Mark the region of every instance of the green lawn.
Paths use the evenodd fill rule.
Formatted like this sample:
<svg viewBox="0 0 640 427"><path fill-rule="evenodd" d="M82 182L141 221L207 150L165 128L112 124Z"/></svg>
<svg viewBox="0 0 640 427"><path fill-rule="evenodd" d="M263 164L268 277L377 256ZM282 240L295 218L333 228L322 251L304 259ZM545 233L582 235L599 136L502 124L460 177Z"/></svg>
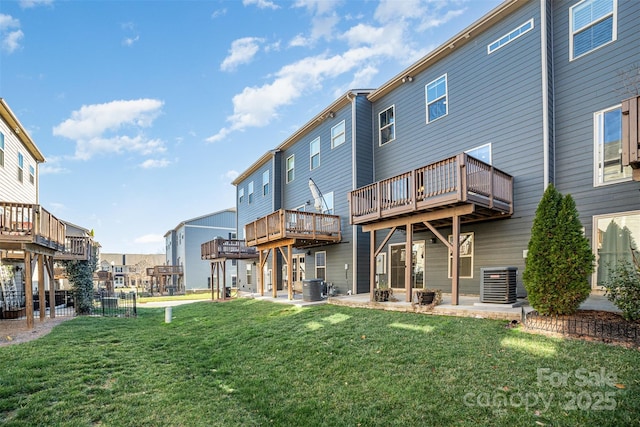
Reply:
<svg viewBox="0 0 640 427"><path fill-rule="evenodd" d="M211 292L204 293L193 293L180 295L164 296L156 296L146 297L138 296L138 302L142 304L150 302L168 301L181 300L211 300Z"/></svg>
<svg viewBox="0 0 640 427"><path fill-rule="evenodd" d="M61 324L48 335L34 342L0 348L0 424L10 426L390 426L476 426L621 426L640 425L640 351L602 344L552 338L505 328L506 322L358 309L328 305L303 308L247 299L221 303L205 302L173 307L173 323L164 324L164 309L140 309L138 318L78 318Z"/></svg>

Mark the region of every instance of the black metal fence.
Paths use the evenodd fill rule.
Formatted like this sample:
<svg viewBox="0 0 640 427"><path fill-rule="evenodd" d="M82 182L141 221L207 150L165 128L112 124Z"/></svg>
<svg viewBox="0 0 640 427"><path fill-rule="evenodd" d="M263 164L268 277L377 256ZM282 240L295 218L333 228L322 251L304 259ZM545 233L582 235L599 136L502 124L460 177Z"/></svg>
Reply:
<svg viewBox="0 0 640 427"><path fill-rule="evenodd" d="M103 291L94 294L90 315L114 317L137 317L137 299L135 293L116 292L110 293ZM11 295L0 296L0 319L21 319L26 318L26 300L24 291L13 291ZM54 290L54 308L56 317L72 317L76 315L75 292L71 290ZM34 317L40 317L41 306L44 311L45 317L51 317L51 305L50 292L46 290L43 305L40 301L40 296L38 292L33 294L33 303Z"/></svg>
<svg viewBox="0 0 640 427"><path fill-rule="evenodd" d="M640 346L640 324L631 322L627 322L622 319L614 321L610 318L582 317L581 316L541 315L536 311L531 311L525 315L524 322L525 326L530 329L543 331L557 333L567 336L580 337L590 337L605 341L619 341L631 343Z"/></svg>
<svg viewBox="0 0 640 427"><path fill-rule="evenodd" d="M115 292L109 293L103 290L94 294L94 299L92 311L92 315L111 317L137 317L137 297L135 292Z"/></svg>

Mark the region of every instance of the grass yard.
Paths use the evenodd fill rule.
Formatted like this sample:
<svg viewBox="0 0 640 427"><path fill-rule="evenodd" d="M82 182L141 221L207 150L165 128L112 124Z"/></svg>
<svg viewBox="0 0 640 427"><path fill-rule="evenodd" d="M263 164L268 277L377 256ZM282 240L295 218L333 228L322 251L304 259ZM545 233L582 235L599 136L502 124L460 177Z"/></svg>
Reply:
<svg viewBox="0 0 640 427"><path fill-rule="evenodd" d="M148 297L138 296L137 301L141 304L152 302L170 301L179 300L211 300L211 292L201 293L193 293L180 295L164 296L154 296Z"/></svg>
<svg viewBox="0 0 640 427"><path fill-rule="evenodd" d="M0 348L0 424L9 426L451 426L640 426L640 351L602 344L546 337L505 328L506 322L452 317L443 317L324 305L302 308L241 298L223 303L200 302L173 308L173 323L164 324L164 309L140 309L138 318L77 318L57 326L49 335L33 342Z"/></svg>

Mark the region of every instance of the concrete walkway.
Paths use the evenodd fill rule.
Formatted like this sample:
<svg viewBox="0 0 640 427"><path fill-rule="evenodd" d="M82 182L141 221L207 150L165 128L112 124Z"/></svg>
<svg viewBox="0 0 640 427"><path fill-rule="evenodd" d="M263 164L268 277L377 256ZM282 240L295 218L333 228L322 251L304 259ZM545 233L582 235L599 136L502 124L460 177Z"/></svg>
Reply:
<svg viewBox="0 0 640 427"><path fill-rule="evenodd" d="M322 304L331 304L362 308L378 309L392 311L414 312L430 314L521 321L526 313L533 310L526 299L520 299L514 304L489 304L480 302L479 296L460 295L458 305L451 305L451 295L442 293L442 302L431 310L427 310L424 306L416 305L405 301L406 294L402 292L394 292L393 301L383 302L370 301L369 293L363 294L338 296L311 302L303 300L302 295L296 294L293 300L289 300L286 291L280 291L276 299L270 296L260 296L256 294L241 294L242 297L254 298L272 302L295 305L301 307ZM620 312L602 293L594 291L579 308L583 310L598 310L614 312Z"/></svg>

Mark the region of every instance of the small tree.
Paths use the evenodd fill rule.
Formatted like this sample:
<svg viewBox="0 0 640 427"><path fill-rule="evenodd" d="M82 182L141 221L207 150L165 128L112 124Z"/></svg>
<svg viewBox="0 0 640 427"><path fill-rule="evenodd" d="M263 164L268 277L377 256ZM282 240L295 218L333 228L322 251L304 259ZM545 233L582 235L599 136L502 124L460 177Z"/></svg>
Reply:
<svg viewBox="0 0 640 427"><path fill-rule="evenodd" d="M93 293L94 291L93 276L97 264L96 247L91 247L92 253L90 260L80 260L63 261L70 281L75 292L76 313L81 315L86 314L90 314L93 306Z"/></svg>
<svg viewBox="0 0 640 427"><path fill-rule="evenodd" d="M629 262L625 260L620 260L611 272L610 277L604 282L600 284L606 288L606 295L609 301L615 304L622 312L623 318L629 321L635 321L640 319L640 263L634 251L632 249L633 261L633 265Z"/></svg>
<svg viewBox="0 0 640 427"><path fill-rule="evenodd" d="M569 195L563 197L551 184L547 189L537 209L533 224L532 231L523 279L530 303L540 314L572 314L589 295L590 289L588 278L594 267L594 257L588 241L582 232L583 228L573 198Z"/></svg>

